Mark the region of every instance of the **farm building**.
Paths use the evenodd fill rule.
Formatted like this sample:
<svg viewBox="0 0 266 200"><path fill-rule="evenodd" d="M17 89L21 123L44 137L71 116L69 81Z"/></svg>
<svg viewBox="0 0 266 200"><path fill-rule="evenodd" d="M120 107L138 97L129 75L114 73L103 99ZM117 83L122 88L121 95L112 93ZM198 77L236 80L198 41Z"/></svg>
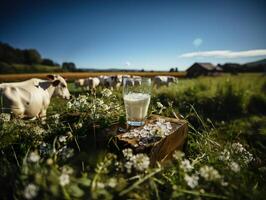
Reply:
<svg viewBox="0 0 266 200"><path fill-rule="evenodd" d="M217 75L221 73L223 69L210 63L195 63L185 71L187 71L187 76L190 77L195 77L203 75Z"/></svg>

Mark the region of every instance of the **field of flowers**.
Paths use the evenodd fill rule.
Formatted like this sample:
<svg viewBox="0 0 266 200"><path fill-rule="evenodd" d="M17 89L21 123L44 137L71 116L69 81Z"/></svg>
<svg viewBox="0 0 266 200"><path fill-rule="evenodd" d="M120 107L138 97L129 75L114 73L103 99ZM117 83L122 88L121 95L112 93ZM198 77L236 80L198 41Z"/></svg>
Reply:
<svg viewBox="0 0 266 200"><path fill-rule="evenodd" d="M183 79L176 84L158 89L154 89L150 107L149 114L158 114L173 117L177 116L187 119L189 123L188 143L184 152L175 151L172 162L162 166L158 163L156 167L151 169L149 157L143 153L136 154L131 148L121 149L114 137L108 134L108 127L116 123L125 123L125 114L121 90L111 91L107 89L97 90L96 94L90 94L74 88L73 84L69 85L71 93L76 97L69 102L59 99L53 99L48 112L48 116L46 122L10 119L10 115L2 113L0 119L0 199L265 199L266 193L266 84L265 75L259 74L248 74L235 76L225 75L221 77L204 77L196 79Z"/></svg>

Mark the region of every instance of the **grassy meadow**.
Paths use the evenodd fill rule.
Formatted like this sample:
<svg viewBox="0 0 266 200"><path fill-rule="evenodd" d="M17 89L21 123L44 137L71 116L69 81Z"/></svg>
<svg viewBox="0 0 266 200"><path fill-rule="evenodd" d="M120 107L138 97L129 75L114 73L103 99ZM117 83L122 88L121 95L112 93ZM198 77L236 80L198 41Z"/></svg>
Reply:
<svg viewBox="0 0 266 200"><path fill-rule="evenodd" d="M52 99L48 112L46 123L37 120L33 121L10 119L9 115L1 114L0 125L0 199L253 199L265 199L266 192L266 79L264 74L240 74L236 76L226 75L215 77L200 77L196 79L180 79L178 83L153 89L149 113L173 117L178 116L188 120L189 124L188 142L184 153L175 151L172 162L164 166L158 165L153 168L149 167L149 159L146 154L136 154L130 149L121 150L113 136L106 137L109 128L113 123L125 123L125 114L122 98L122 90L112 91L105 89L98 89L96 95L75 88L73 83L69 83L69 90L76 97L69 102L56 98Z"/></svg>

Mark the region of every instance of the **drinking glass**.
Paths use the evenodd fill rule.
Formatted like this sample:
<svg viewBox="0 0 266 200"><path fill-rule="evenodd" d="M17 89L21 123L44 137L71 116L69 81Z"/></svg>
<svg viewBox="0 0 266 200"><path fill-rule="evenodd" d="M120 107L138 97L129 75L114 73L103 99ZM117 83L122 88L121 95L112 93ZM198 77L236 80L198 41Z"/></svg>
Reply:
<svg viewBox="0 0 266 200"><path fill-rule="evenodd" d="M123 81L123 98L125 106L126 115L127 123L132 126L141 126L145 124L145 119L146 119L151 97L151 79L149 78L124 78Z"/></svg>

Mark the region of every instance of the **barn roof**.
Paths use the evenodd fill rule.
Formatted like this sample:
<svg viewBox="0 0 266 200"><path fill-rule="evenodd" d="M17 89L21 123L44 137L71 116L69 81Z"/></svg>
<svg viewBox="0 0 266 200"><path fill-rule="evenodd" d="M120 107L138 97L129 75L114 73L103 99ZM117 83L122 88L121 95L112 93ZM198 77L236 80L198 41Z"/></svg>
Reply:
<svg viewBox="0 0 266 200"><path fill-rule="evenodd" d="M215 67L212 63L194 63L197 64L206 69L207 70L212 70L216 69L216 65Z"/></svg>

